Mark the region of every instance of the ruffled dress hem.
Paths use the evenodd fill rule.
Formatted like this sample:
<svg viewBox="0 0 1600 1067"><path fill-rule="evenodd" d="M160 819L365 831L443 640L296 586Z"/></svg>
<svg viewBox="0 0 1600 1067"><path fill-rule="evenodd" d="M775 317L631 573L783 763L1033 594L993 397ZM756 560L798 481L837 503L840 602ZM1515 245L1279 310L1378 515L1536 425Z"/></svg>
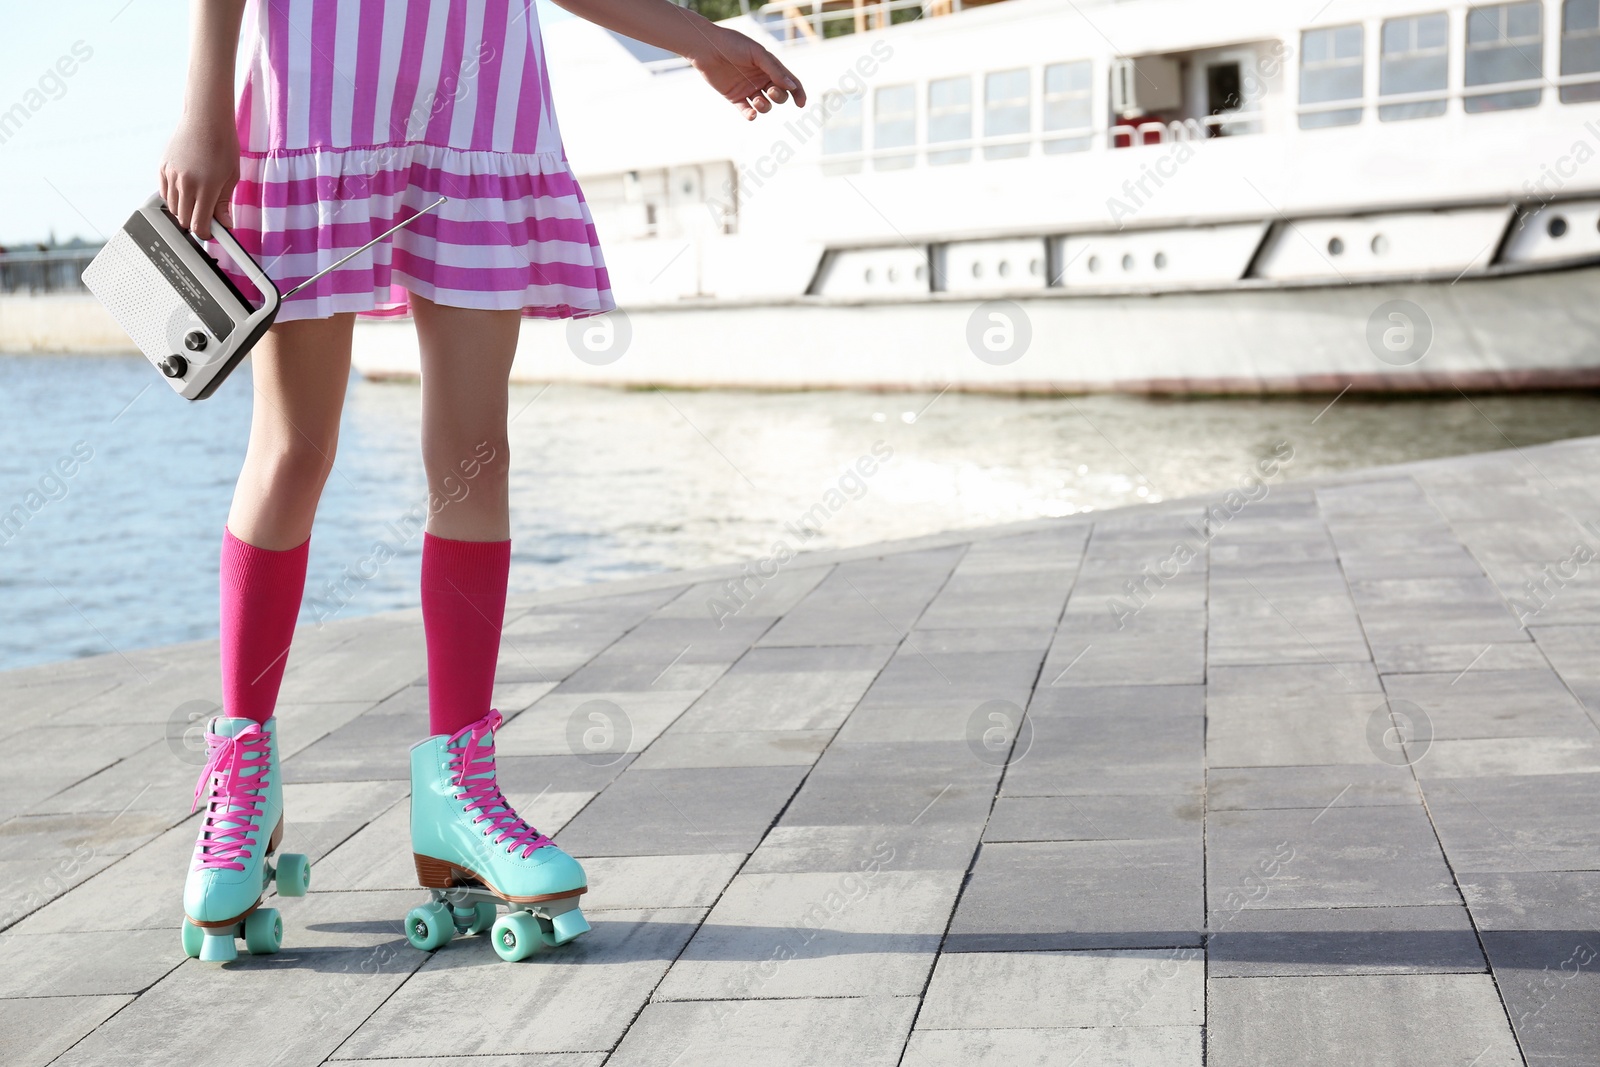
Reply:
<svg viewBox="0 0 1600 1067"><path fill-rule="evenodd" d="M492 310L518 310L529 318L581 318L602 314L616 307L592 218L577 182L561 152L523 153L466 150L415 142L345 149L320 148L241 153L241 178L233 193L234 234L284 293L403 220L421 217L282 303L276 321L322 318L345 312L384 318L408 313L411 293L447 306ZM259 302L260 295L245 277L229 271L246 297ZM443 195L447 202L426 212Z"/></svg>

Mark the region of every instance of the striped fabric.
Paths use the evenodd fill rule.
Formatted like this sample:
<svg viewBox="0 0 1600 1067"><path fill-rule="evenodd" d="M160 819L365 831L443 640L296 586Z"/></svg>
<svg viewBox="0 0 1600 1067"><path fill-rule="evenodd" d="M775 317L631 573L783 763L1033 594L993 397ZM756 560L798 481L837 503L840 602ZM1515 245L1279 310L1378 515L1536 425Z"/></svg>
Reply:
<svg viewBox="0 0 1600 1067"><path fill-rule="evenodd" d="M592 218L567 161L555 117L534 0L250 0L247 36L248 72L237 107L242 176L232 199L236 235L284 292L440 197L448 202L282 304L278 321L324 317L341 312L404 314L407 291L445 305L514 310L539 317L585 317L615 308ZM257 296L238 276L246 295Z"/></svg>

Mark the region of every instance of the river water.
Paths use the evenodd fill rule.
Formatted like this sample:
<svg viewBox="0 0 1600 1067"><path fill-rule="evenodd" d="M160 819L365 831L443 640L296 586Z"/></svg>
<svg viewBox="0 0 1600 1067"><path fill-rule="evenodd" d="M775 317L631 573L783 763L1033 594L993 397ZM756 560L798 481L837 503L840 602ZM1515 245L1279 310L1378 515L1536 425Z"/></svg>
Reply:
<svg viewBox="0 0 1600 1067"><path fill-rule="evenodd" d="M1282 440L1294 447L1288 480L1377 464L1511 447L1600 432L1600 395L1587 393L1380 400L1357 398L1167 400L1110 396L1024 399L956 394L669 392L517 385L512 398L514 593L766 556L779 540L798 547L802 517L809 516L807 548L841 547L940 531L1152 502L1239 483ZM183 402L135 358L0 356L0 519L20 505L25 521L0 527L0 668L215 636L217 545L247 437L250 397L246 369L205 402ZM355 380L349 386L341 448L313 536L304 621L347 617L416 605L420 539L407 517L426 499L419 455L417 386ZM845 475L863 456L885 457L867 478Z"/></svg>

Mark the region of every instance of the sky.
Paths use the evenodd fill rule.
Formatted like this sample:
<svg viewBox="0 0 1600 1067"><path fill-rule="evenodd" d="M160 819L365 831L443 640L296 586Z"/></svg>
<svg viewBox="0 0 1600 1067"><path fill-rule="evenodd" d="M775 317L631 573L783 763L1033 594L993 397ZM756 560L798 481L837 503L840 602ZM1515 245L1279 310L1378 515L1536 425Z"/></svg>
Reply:
<svg viewBox="0 0 1600 1067"><path fill-rule="evenodd" d="M12 119L0 128L0 247L77 236L96 243L115 231L137 205L155 191L158 162L180 114L188 44L188 4L180 0L0 0L0 116L11 113ZM538 0L542 24L573 16L545 0ZM19 123L17 105L27 114Z"/></svg>

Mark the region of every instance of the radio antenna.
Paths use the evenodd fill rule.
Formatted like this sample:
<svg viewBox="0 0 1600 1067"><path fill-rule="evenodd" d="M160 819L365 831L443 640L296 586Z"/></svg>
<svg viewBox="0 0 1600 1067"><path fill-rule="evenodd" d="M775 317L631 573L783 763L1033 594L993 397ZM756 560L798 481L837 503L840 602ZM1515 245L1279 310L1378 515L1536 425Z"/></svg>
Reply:
<svg viewBox="0 0 1600 1067"><path fill-rule="evenodd" d="M331 265L314 274L282 295L282 299L287 299L299 291L368 249L380 241L412 223L422 216L447 202L448 197L440 196L436 201L412 216L379 235L359 248L349 253Z"/></svg>

